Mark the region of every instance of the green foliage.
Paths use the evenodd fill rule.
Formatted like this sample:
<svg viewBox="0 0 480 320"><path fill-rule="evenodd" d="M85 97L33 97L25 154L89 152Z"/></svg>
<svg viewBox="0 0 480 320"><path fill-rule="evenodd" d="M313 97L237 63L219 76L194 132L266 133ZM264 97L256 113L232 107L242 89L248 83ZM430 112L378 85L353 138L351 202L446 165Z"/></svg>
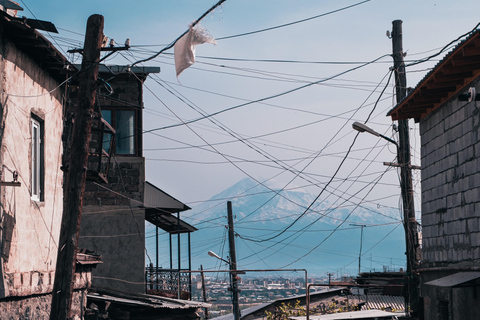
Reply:
<svg viewBox="0 0 480 320"><path fill-rule="evenodd" d="M290 303L282 303L278 308L277 306L274 312L265 311L267 319L268 320L287 320L292 316L305 316L306 312L305 308L300 305L300 301L298 299L293 307Z"/></svg>

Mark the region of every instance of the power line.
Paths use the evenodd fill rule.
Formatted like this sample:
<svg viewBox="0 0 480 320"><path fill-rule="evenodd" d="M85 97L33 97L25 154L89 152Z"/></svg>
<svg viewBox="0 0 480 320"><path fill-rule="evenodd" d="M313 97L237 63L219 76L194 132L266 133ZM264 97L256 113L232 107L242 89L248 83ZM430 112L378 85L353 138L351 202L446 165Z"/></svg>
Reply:
<svg viewBox="0 0 480 320"><path fill-rule="evenodd" d="M180 123L163 127L156 128L144 131L144 133L147 133L160 130L168 129L176 127L190 124L202 120L207 119L220 114L253 104L273 99L304 89L317 84L331 80L345 74L366 66L373 63L378 60L389 55L383 55L371 61L356 67L347 70L322 80L316 81L273 95L234 106L209 114L203 116L196 119L191 120L187 121L183 121Z"/></svg>
<svg viewBox="0 0 480 320"><path fill-rule="evenodd" d="M366 1L359 2L355 4L338 9L325 13L308 18L284 24L255 31L248 32L240 34L229 36L217 38L216 40L222 40L234 38L253 34L259 33L289 26L308 21L329 15L335 13L366 3L372 1L370 0L364 0Z"/></svg>
<svg viewBox="0 0 480 320"><path fill-rule="evenodd" d="M216 8L226 1L227 0L220 0L190 25L190 29L187 30L180 35L180 36L167 46L155 54L148 58L134 62L131 66L132 67L136 65L153 59L160 55L162 53L172 48L178 40L180 40L183 36L187 34L191 28L195 27L202 19Z"/></svg>

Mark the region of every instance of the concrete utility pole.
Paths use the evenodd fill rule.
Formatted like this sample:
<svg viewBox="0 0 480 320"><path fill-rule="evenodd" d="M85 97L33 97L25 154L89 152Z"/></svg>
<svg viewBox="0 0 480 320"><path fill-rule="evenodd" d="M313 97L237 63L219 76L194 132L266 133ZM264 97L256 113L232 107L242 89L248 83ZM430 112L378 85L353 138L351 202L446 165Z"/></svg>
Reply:
<svg viewBox="0 0 480 320"><path fill-rule="evenodd" d="M91 15L87 22L82 64L80 74L78 98L75 108L74 123L72 138L72 148L66 168L65 177L64 205L58 250L55 276L52 297L50 320L61 320L70 319L71 304L75 274L75 263L78 244L78 239L87 170L89 142L90 142L98 72L98 66L100 59L100 52L103 35L104 18L100 15Z"/></svg>
<svg viewBox="0 0 480 320"><path fill-rule="evenodd" d="M235 244L234 231L233 220L232 205L231 201L227 201L228 220L229 242L230 253L230 257L229 262L231 272L230 276L232 295L233 310L234 318L236 320L240 320L241 314L240 315L239 301L238 292L239 294L238 285L236 257Z"/></svg>
<svg viewBox="0 0 480 320"><path fill-rule="evenodd" d="M406 310L410 305L410 310L414 316L418 313L419 294L417 286L417 277L414 273L418 263L417 252L419 246L417 228L417 224L415 216L411 164L410 155L409 130L408 119L398 121L399 140L398 159L401 169L401 190L403 202L405 235L406 241L407 275ZM396 20L392 22L393 26L392 33L392 41L397 102L398 104L406 95L406 75L403 57L402 30L402 20Z"/></svg>

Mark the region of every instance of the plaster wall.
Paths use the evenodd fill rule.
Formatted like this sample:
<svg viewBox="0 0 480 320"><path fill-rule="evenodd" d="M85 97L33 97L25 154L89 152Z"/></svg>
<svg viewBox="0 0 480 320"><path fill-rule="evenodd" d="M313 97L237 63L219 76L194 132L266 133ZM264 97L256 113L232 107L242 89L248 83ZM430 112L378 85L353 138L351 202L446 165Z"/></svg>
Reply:
<svg viewBox="0 0 480 320"><path fill-rule="evenodd" d="M0 95L1 110L4 122L3 134L1 142L1 164L4 165L2 181L12 181L12 175L9 170L18 172L21 187L1 186L2 219L2 244L3 274L5 289L0 296L23 295L44 293L51 290L55 268L58 242L63 206L63 173L60 169L62 154L61 138L63 125L62 94L58 83L10 42L6 41L2 43L1 69L2 73L1 84L4 94ZM44 149L44 201L36 201L31 199L31 123L32 115L38 117L44 123L44 138L42 142Z"/></svg>

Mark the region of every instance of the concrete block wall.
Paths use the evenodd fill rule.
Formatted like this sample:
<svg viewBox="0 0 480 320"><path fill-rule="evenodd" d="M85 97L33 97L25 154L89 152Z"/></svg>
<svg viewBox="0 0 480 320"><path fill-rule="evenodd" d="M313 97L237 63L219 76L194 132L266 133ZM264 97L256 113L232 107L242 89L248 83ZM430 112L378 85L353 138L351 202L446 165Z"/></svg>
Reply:
<svg viewBox="0 0 480 320"><path fill-rule="evenodd" d="M117 205L122 206L129 205L129 199L132 206L137 207L143 204L143 200L145 176L145 160L143 157L113 156L111 162L108 177L108 184L97 184L87 180L84 197L84 206L113 206Z"/></svg>
<svg viewBox="0 0 480 320"><path fill-rule="evenodd" d="M145 216L144 209L125 206L104 206L85 206L82 216L82 221L79 238L79 246L93 251L97 254L102 255L102 263L92 270L92 282L94 286L139 293L145 293Z"/></svg>
<svg viewBox="0 0 480 320"><path fill-rule="evenodd" d="M128 107L142 107L143 101L143 85L144 77L142 76L139 81L133 74L120 74L113 79L107 82L110 85L113 92L111 94L105 88L100 90L103 94L98 97L98 102L100 106L119 107L123 106ZM112 78L112 74L104 74L100 73L99 77L106 79Z"/></svg>
<svg viewBox="0 0 480 320"><path fill-rule="evenodd" d="M458 96L454 98L421 121L420 126L421 141L422 211L422 230L423 234L422 267L463 266L471 266L480 262L480 158L480 102L471 102L459 101ZM476 82L466 88L462 93L466 93L469 87L474 86L480 93L480 84Z"/></svg>

